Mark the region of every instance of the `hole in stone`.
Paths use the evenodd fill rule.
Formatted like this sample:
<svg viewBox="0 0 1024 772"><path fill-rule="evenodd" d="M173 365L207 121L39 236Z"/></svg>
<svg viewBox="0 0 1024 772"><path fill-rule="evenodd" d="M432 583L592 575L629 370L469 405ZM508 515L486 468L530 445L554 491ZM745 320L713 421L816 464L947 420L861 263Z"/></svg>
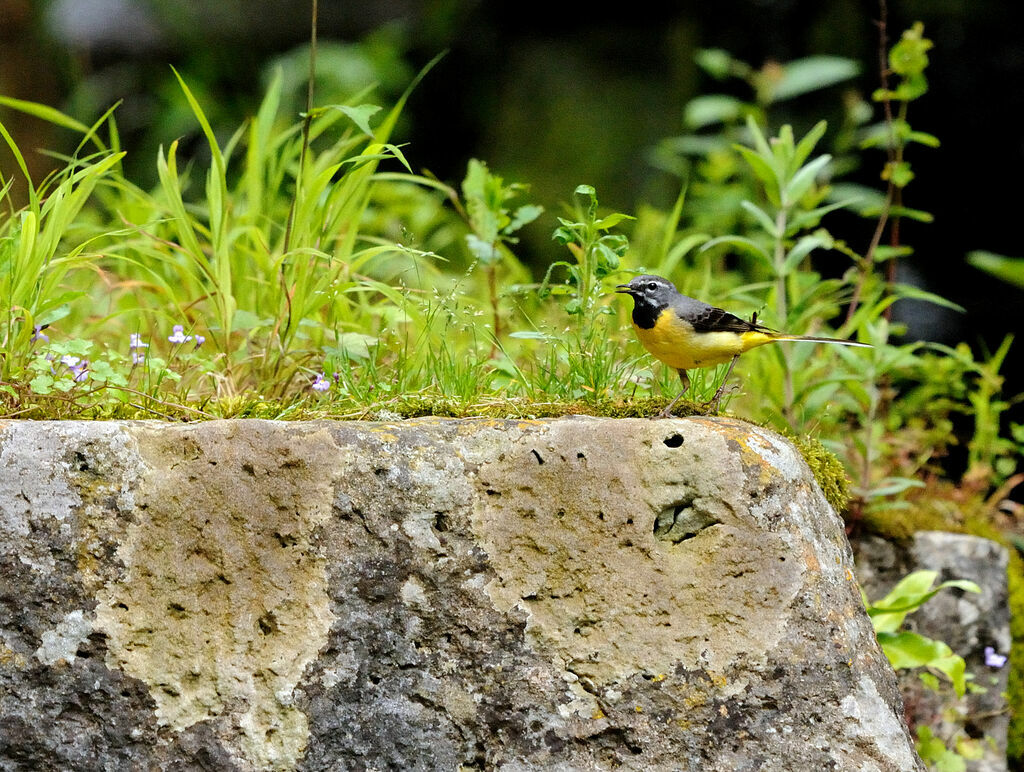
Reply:
<svg viewBox="0 0 1024 772"><path fill-rule="evenodd" d="M265 636L277 632L278 628L276 617L272 611L267 611L258 621L258 626L261 633Z"/></svg>
<svg viewBox="0 0 1024 772"><path fill-rule="evenodd" d="M655 538L677 544L692 538L702 531L721 522L715 516L696 505L693 499L688 498L666 508L659 513L654 522L653 531Z"/></svg>
<svg viewBox="0 0 1024 772"><path fill-rule="evenodd" d="M445 532L449 530L449 518L444 512L435 512L434 523L434 528L439 532Z"/></svg>
<svg viewBox="0 0 1024 772"><path fill-rule="evenodd" d="M678 448L683 444L684 440L683 436L678 433L674 433L663 440L663 442L667 447L674 448Z"/></svg>
<svg viewBox="0 0 1024 772"><path fill-rule="evenodd" d="M274 537L282 548L293 546L298 543L298 538L292 534L283 534L279 532L274 532Z"/></svg>
<svg viewBox="0 0 1024 772"><path fill-rule="evenodd" d="M535 457L539 465L543 465L545 462L544 460L536 449L531 449L531 452Z"/></svg>
<svg viewBox="0 0 1024 772"><path fill-rule="evenodd" d="M576 458L579 460L583 460L586 458L585 454L581 451L576 453Z"/></svg>
<svg viewBox="0 0 1024 772"><path fill-rule="evenodd" d="M255 476L255 471L253 465L250 463L246 462L241 465L241 469L249 475L251 476Z"/></svg>

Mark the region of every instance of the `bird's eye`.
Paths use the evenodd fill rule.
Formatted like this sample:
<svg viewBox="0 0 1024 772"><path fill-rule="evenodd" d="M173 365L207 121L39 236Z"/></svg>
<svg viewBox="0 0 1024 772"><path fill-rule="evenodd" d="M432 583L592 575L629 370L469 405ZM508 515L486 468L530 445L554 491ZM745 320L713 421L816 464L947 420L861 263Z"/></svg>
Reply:
<svg viewBox="0 0 1024 772"><path fill-rule="evenodd" d="M647 286L647 289L653 291L657 289L658 288L658 284L654 282L650 282Z"/></svg>

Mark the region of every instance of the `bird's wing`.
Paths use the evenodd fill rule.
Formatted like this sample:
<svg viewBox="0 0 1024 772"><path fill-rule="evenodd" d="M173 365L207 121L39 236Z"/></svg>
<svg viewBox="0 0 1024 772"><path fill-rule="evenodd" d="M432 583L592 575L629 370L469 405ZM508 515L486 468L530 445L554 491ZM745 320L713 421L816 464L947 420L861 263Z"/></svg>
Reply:
<svg viewBox="0 0 1024 772"><path fill-rule="evenodd" d="M707 304L694 302L681 307L678 311L681 317L690 322L697 332L732 332L740 334L748 332L759 332L772 335L773 330L755 322L742 319L720 308L714 307Z"/></svg>

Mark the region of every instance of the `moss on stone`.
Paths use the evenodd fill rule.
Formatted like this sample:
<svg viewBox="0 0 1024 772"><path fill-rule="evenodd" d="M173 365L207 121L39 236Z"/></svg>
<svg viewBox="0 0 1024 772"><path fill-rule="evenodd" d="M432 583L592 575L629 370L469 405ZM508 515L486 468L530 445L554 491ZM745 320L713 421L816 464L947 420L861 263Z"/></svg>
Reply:
<svg viewBox="0 0 1024 772"><path fill-rule="evenodd" d="M795 445L811 469L828 502L837 513L842 514L848 507L850 496L849 488L850 482L845 469L837 456L829 450L817 439L807 435L796 436L797 435L785 434Z"/></svg>

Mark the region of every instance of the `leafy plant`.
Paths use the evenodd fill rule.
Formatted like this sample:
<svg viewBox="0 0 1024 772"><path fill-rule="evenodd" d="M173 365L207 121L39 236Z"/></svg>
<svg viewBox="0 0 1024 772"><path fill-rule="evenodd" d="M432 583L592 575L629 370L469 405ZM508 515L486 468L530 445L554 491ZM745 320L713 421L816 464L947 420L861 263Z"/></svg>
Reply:
<svg viewBox="0 0 1024 772"><path fill-rule="evenodd" d="M947 644L911 631L901 629L907 617L944 589L958 589L965 592L980 593L980 588L973 582L966 580L949 580L936 585L938 571L918 570L903 578L884 597L873 603L868 601L862 590L862 596L881 648L894 668L910 670L921 669L920 677L925 684L935 689L934 673L940 674L950 682L957 697L963 697L968 688L969 678L963 658L953 652ZM976 748L966 737L952 750L927 727L918 727L918 749L922 757L938 770L963 770L965 757L977 757Z"/></svg>
<svg viewBox="0 0 1024 772"><path fill-rule="evenodd" d="M862 592L862 596L881 648L895 669L927 668L943 675L950 681L957 695L962 697L966 690L966 667L963 659L952 652L946 644L910 631L901 630L908 615L914 612L943 589L954 588L967 592L978 593L982 592L976 583L966 580L950 580L934 585L939 572L928 570L918 570L903 578L883 598L871 603Z"/></svg>
<svg viewBox="0 0 1024 772"><path fill-rule="evenodd" d="M478 159L471 159L462 186L465 209L471 231L465 238L469 251L485 268L493 323L492 331L496 339L501 339L501 320L499 308L498 268L501 263L514 264L518 274L525 273L508 246L517 242L516 232L539 217L544 208L534 204L524 204L511 211L506 204L526 191L526 186L517 183L505 184L502 178L490 172L486 164Z"/></svg>

